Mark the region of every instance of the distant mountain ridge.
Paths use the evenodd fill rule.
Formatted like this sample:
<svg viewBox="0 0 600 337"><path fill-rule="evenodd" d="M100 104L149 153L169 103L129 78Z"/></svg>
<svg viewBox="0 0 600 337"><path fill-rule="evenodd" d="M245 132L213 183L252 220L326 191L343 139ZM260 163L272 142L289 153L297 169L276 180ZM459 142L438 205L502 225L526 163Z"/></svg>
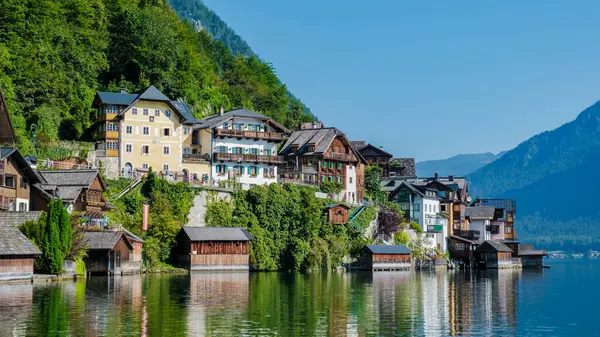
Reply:
<svg viewBox="0 0 600 337"><path fill-rule="evenodd" d="M169 0L169 4L177 13L180 17L189 21L195 25L197 29L203 29L211 35L216 40L220 42L234 55L240 54L247 57L254 57L261 58L252 49L244 39L240 36L212 10L205 5L201 0ZM287 94L293 103L301 104L304 113L316 118L305 104L288 90Z"/></svg>
<svg viewBox="0 0 600 337"><path fill-rule="evenodd" d="M517 199L517 212L519 220L519 236L535 242L544 242L550 246L563 245L593 245L600 246L600 208L597 202L597 191L600 186L596 175L600 166L600 102L596 102L578 115L576 119L553 130L541 133L523 142L497 160L467 176L470 182L470 195L477 196L512 198Z"/></svg>
<svg viewBox="0 0 600 337"><path fill-rule="evenodd" d="M422 161L416 164L417 171L417 175L421 177L432 176L437 172L439 174L444 176L451 175L463 176L473 172L496 160L502 156L506 151L495 154L490 152L486 153L470 154L460 154L446 159Z"/></svg>

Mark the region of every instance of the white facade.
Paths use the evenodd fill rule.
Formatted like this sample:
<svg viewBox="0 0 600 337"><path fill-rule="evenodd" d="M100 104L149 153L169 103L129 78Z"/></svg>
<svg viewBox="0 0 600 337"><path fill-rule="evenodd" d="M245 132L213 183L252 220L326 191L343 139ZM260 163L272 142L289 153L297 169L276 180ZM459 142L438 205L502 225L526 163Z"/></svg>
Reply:
<svg viewBox="0 0 600 337"><path fill-rule="evenodd" d="M490 220L484 219L474 219L476 220L471 220L469 227L470 230L474 230L479 231L480 235L480 240L482 241L491 240L491 235L490 231L487 230L487 226L491 225L490 224Z"/></svg>
<svg viewBox="0 0 600 337"><path fill-rule="evenodd" d="M211 169L211 176L216 185L219 181L230 180L234 180L246 187L257 185L266 185L277 182L277 165L273 164L251 162L249 161L220 161L213 158ZM212 153L242 154L268 156L276 156L278 151L276 142L259 139L255 139L230 137L215 137L212 142ZM232 120L228 120L214 129L230 129L246 131L252 131L271 132L262 120L258 119L236 117Z"/></svg>
<svg viewBox="0 0 600 337"><path fill-rule="evenodd" d="M426 247L432 250L436 248L443 252L447 252L447 247L448 219L440 214L440 202L434 191L426 191L424 196L418 195L414 195L413 204L413 218L410 220L417 222L422 228L424 237L426 238ZM435 226L440 226L441 226L441 230L437 227L437 231Z"/></svg>
<svg viewBox="0 0 600 337"><path fill-rule="evenodd" d="M14 211L28 211L30 210L29 205L29 199L16 198L16 203Z"/></svg>
<svg viewBox="0 0 600 337"><path fill-rule="evenodd" d="M346 172L346 189L342 191L342 196L346 196L346 201L354 205L358 201L356 195L357 190L356 185L356 166L352 164L347 165Z"/></svg>

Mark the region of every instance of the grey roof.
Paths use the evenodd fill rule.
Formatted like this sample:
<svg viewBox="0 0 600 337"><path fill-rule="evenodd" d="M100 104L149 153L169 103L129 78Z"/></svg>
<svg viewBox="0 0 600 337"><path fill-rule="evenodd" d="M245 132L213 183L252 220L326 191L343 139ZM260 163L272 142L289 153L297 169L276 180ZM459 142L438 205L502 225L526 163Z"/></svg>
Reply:
<svg viewBox="0 0 600 337"><path fill-rule="evenodd" d="M281 155L304 155L321 154L326 152L335 138L340 136L346 139L344 134L336 128L323 128L319 129L306 129L294 131L282 148L280 152ZM314 145L314 151L308 151L308 145ZM298 147L297 153L293 151L293 147Z"/></svg>
<svg viewBox="0 0 600 337"><path fill-rule="evenodd" d="M250 241L255 239L250 232L245 228L227 227L203 227L185 226L181 229L191 241Z"/></svg>
<svg viewBox="0 0 600 337"><path fill-rule="evenodd" d="M192 113L192 112L189 107L185 102L177 101L170 101L170 102L177 110L187 123L188 122L195 122L196 120Z"/></svg>
<svg viewBox="0 0 600 337"><path fill-rule="evenodd" d="M28 154L23 158L30 164L34 164L38 162L37 156L36 158L33 154Z"/></svg>
<svg viewBox="0 0 600 337"><path fill-rule="evenodd" d="M170 99L154 86L152 85L151 85L143 91L136 99L148 100L159 101L170 101Z"/></svg>
<svg viewBox="0 0 600 337"><path fill-rule="evenodd" d="M30 220L37 221L42 213L41 211L33 211L29 212L0 212L0 227L15 227L19 226L25 222Z"/></svg>
<svg viewBox="0 0 600 337"><path fill-rule="evenodd" d="M409 248L405 246L401 245L375 245L371 244L365 246L368 250L375 254L410 254L411 252Z"/></svg>
<svg viewBox="0 0 600 337"><path fill-rule="evenodd" d="M21 233L17 228L13 227L0 227L0 256L11 255L34 255L41 254L40 250L31 243L24 234Z"/></svg>
<svg viewBox="0 0 600 337"><path fill-rule="evenodd" d="M365 141L350 141L351 145L358 151L359 151L364 148L368 146L369 144Z"/></svg>
<svg viewBox="0 0 600 337"><path fill-rule="evenodd" d="M84 232L83 237L84 241L87 242L89 250L108 250L113 249L121 237L122 237L126 234L121 231L95 231L91 232ZM130 245L129 241L126 239L124 240Z"/></svg>
<svg viewBox="0 0 600 337"><path fill-rule="evenodd" d="M206 117L197 121L193 128L196 129L201 129L212 128L218 126L231 119L235 117L248 118L252 118L264 120L267 120L273 125L277 128L286 133L289 131L287 129L270 118L257 112L246 109L236 109L225 112L221 115L222 114L214 114Z"/></svg>
<svg viewBox="0 0 600 337"><path fill-rule="evenodd" d="M364 150L370 147L371 148L375 150L376 152L383 153L383 155L390 157L393 157L393 155L383 149L383 148L375 146L365 141L350 141L351 146L357 151L361 153L364 157L363 149Z"/></svg>
<svg viewBox="0 0 600 337"><path fill-rule="evenodd" d="M123 231L129 239L132 239L133 241L144 242L144 240L130 231L124 228L122 228L121 231Z"/></svg>
<svg viewBox="0 0 600 337"><path fill-rule="evenodd" d="M498 240L486 240L474 251L479 252L483 252L490 251L490 249L494 251L501 252L514 252L510 248L500 241Z"/></svg>
<svg viewBox="0 0 600 337"><path fill-rule="evenodd" d="M490 220L494 219L495 207L489 206L484 206L482 207L466 207L465 210L465 216L470 218L472 220Z"/></svg>
<svg viewBox="0 0 600 337"><path fill-rule="evenodd" d="M464 242L471 244L475 244L473 243L475 242L462 237L454 235L450 235L449 237L456 240Z"/></svg>
<svg viewBox="0 0 600 337"><path fill-rule="evenodd" d="M79 196L84 188L87 188L91 185L98 175L98 170L49 170L47 171L38 171L47 183L37 185L42 189L64 200L74 200Z"/></svg>
<svg viewBox="0 0 600 337"><path fill-rule="evenodd" d="M136 99L138 95L136 94L127 94L112 92L96 92L102 104L106 104L121 105L128 105L132 103Z"/></svg>

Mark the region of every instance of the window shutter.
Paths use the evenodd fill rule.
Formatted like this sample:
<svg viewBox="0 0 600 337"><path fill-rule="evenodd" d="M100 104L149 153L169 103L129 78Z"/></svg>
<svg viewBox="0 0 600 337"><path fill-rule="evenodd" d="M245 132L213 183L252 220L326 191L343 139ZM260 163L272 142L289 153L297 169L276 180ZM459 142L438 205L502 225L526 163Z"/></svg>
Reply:
<svg viewBox="0 0 600 337"><path fill-rule="evenodd" d="M244 166L241 166L240 169L240 174L242 174L243 176L244 172Z"/></svg>

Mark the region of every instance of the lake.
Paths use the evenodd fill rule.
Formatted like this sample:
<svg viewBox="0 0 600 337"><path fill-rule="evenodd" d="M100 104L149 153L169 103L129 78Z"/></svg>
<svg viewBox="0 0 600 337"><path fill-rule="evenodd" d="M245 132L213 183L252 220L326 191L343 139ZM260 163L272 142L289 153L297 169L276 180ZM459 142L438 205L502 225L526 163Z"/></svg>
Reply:
<svg viewBox="0 0 600 337"><path fill-rule="evenodd" d="M600 335L596 323L598 306L600 302L600 261L548 261L552 269L532 271L523 270L480 271L471 273L459 271L306 274L288 273L198 273L190 275L141 275L110 278L94 277L79 281L48 284L0 285L0 336L587 336Z"/></svg>

